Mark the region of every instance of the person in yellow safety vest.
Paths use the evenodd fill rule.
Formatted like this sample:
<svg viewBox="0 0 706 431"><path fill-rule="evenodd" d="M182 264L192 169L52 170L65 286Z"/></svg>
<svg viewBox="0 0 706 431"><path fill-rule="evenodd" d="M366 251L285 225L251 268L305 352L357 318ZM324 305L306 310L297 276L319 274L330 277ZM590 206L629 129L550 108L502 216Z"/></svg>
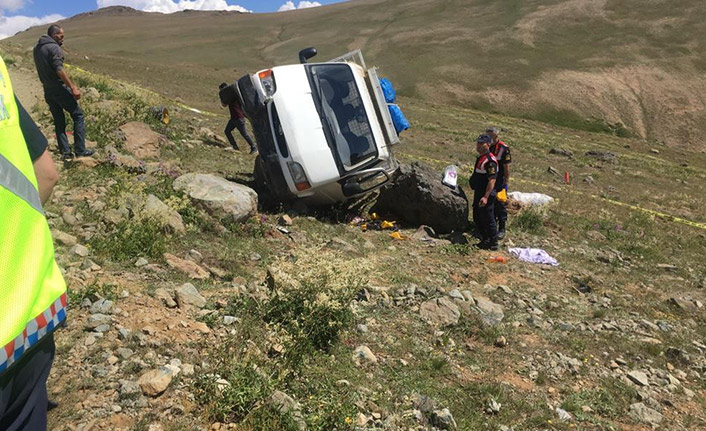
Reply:
<svg viewBox="0 0 706 431"><path fill-rule="evenodd" d="M43 204L49 197L58 177L51 157L46 149L46 140L14 95L9 75L3 60L0 56L0 431L46 430L48 402L46 384L55 351L53 331L66 320L67 295L65 283L55 259L51 234L44 215Z"/></svg>

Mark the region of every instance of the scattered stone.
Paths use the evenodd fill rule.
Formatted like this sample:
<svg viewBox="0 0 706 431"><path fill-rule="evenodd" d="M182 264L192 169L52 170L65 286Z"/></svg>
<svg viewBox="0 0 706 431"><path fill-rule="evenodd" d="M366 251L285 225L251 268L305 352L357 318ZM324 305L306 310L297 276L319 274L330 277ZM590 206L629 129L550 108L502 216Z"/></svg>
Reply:
<svg viewBox="0 0 706 431"><path fill-rule="evenodd" d="M489 401L488 407L486 408L486 412L489 414L497 414L501 411L502 404L497 402L494 398Z"/></svg>
<svg viewBox="0 0 706 431"><path fill-rule="evenodd" d="M397 175L392 183L381 188L377 203L373 209L379 213L394 214L401 220L415 226L424 225L431 226L438 234L456 231L464 232L467 226L469 209L468 200L461 188L454 190L442 184L439 173L434 169L415 161L412 165L401 164Z"/></svg>
<svg viewBox="0 0 706 431"><path fill-rule="evenodd" d="M92 157L93 156L88 156L84 157L78 157L73 160L74 163L82 167L83 167L91 169L96 167L100 165L101 161Z"/></svg>
<svg viewBox="0 0 706 431"><path fill-rule="evenodd" d="M198 251L194 249L190 249L186 254L186 259L190 260L198 264L202 262L203 258L203 254Z"/></svg>
<svg viewBox="0 0 706 431"><path fill-rule="evenodd" d="M646 406L644 403L641 402L630 405L630 415L635 419L640 422L655 425L660 424L663 418L661 414L655 410Z"/></svg>
<svg viewBox="0 0 706 431"><path fill-rule="evenodd" d="M129 155L125 155L119 152L118 150L111 146L107 146L105 149L106 155L105 161L110 165L121 168L130 173L137 174L142 174L146 172L146 168L144 163Z"/></svg>
<svg viewBox="0 0 706 431"><path fill-rule="evenodd" d="M461 314L459 307L447 297L444 297L424 302L420 306L420 313L422 317L433 325L448 326L458 324Z"/></svg>
<svg viewBox="0 0 706 431"><path fill-rule="evenodd" d="M223 323L226 325L231 325L238 321L239 320L237 317L231 316L224 316L223 319Z"/></svg>
<svg viewBox="0 0 706 431"><path fill-rule="evenodd" d="M572 420L572 416L565 410L558 407L555 410L555 411L560 421L565 422Z"/></svg>
<svg viewBox="0 0 706 431"><path fill-rule="evenodd" d="M682 311L687 312L693 311L697 308L693 301L688 300L683 298L672 297L668 299L668 303L678 308Z"/></svg>
<svg viewBox="0 0 706 431"><path fill-rule="evenodd" d="M574 157L573 156L573 152L567 149L561 148L553 148L548 152L551 154L558 155L570 158Z"/></svg>
<svg viewBox="0 0 706 431"><path fill-rule="evenodd" d="M359 333L363 334L368 332L368 326L364 324L358 324L356 328Z"/></svg>
<svg viewBox="0 0 706 431"><path fill-rule="evenodd" d="M112 318L108 315L97 313L95 314L91 314L86 321L84 325L85 329L92 330L96 330L100 327L105 325L109 326L112 322ZM97 331L100 332L105 332L103 331Z"/></svg>
<svg viewBox="0 0 706 431"><path fill-rule="evenodd" d="M504 318L503 306L497 304L486 298L482 297L475 297L476 310L480 315L484 324L488 326L495 326L500 324Z"/></svg>
<svg viewBox="0 0 706 431"><path fill-rule="evenodd" d="M467 300L466 299L461 292L457 289L453 289L452 291L448 293L448 296L452 299L458 299L465 302Z"/></svg>
<svg viewBox="0 0 706 431"><path fill-rule="evenodd" d="M378 360L376 357L368 347L363 345L358 347L354 352L353 357L354 361L359 365L361 365L361 362L376 364Z"/></svg>
<svg viewBox="0 0 706 431"><path fill-rule="evenodd" d="M601 161L609 163L614 163L618 161L619 155L611 152L595 151L589 151L584 154L589 157L595 158Z"/></svg>
<svg viewBox="0 0 706 431"><path fill-rule="evenodd" d="M208 174L190 173L181 176L174 181L173 188L177 191L184 191L194 200L205 206L208 211L217 217L232 217L235 222L244 221L256 214L258 203L257 193L252 189L240 184L231 182L223 178Z"/></svg>
<svg viewBox="0 0 706 431"><path fill-rule="evenodd" d="M161 226L168 227L173 233L184 233L186 229L181 216L178 212L169 207L153 194L149 194L140 212L143 218L151 219Z"/></svg>
<svg viewBox="0 0 706 431"><path fill-rule="evenodd" d="M77 244L77 238L74 236L64 232L52 228L52 236L56 242L62 245L69 246L73 246Z"/></svg>
<svg viewBox="0 0 706 431"><path fill-rule="evenodd" d="M140 386L135 382L130 380L122 379L118 382L120 385L119 392L121 397L125 398L139 394L141 391Z"/></svg>
<svg viewBox="0 0 706 431"><path fill-rule="evenodd" d="M144 394L148 396L156 397L165 391L174 377L173 370L166 367L160 367L160 368L148 371L140 376L137 382Z"/></svg>
<svg viewBox="0 0 706 431"><path fill-rule="evenodd" d="M134 264L135 267L143 267L149 264L148 260L142 257L141 257L137 259Z"/></svg>
<svg viewBox="0 0 706 431"><path fill-rule="evenodd" d="M434 410L431 416L431 424L439 429L446 430L457 430L457 425L452 414L451 413L448 408L445 408L441 410Z"/></svg>
<svg viewBox="0 0 706 431"><path fill-rule="evenodd" d="M120 328L118 331L118 338L124 341L130 340L132 338L132 334L133 334L131 330L127 328Z"/></svg>
<svg viewBox="0 0 706 431"><path fill-rule="evenodd" d="M165 252L163 256L170 267L182 272L191 278L201 280L210 278L210 273L195 263L191 261L179 258L176 256Z"/></svg>
<svg viewBox="0 0 706 431"><path fill-rule="evenodd" d="M92 304L90 308L90 312L96 314L110 314L112 311L114 303L110 300L104 298L100 298Z"/></svg>
<svg viewBox="0 0 706 431"><path fill-rule="evenodd" d="M508 343L507 342L506 338L504 336L499 336L496 340L495 342L495 346L498 347L502 348L506 347Z"/></svg>
<svg viewBox="0 0 706 431"><path fill-rule="evenodd" d="M288 215L285 214L285 215L280 216L277 221L278 221L278 224L282 226L290 226L294 223L293 222L292 218Z"/></svg>
<svg viewBox="0 0 706 431"><path fill-rule="evenodd" d="M116 350L117 355L124 360L129 359L135 353L130 349L121 347Z"/></svg>
<svg viewBox="0 0 706 431"><path fill-rule="evenodd" d="M631 381L640 386L649 386L649 380L646 374L640 371L635 370L628 373L627 376Z"/></svg>
<svg viewBox="0 0 706 431"><path fill-rule="evenodd" d="M177 307L177 303L174 299L174 293L167 289L163 288L157 288L154 293L154 298L162 301L165 306L169 308L173 308Z"/></svg>
<svg viewBox="0 0 706 431"><path fill-rule="evenodd" d="M90 250L86 247L82 245L78 244L75 244L70 250L70 252L81 257L86 257L90 255Z"/></svg>
<svg viewBox="0 0 706 431"><path fill-rule="evenodd" d="M282 414L289 414L296 423L299 430L306 430L307 426L302 414L300 405L289 396L281 391L275 391L270 398L269 403L272 406Z"/></svg>
<svg viewBox="0 0 706 431"><path fill-rule="evenodd" d="M168 142L167 138L155 132L146 124L138 122L130 122L120 126L119 129L124 140L123 148L137 158L159 158L161 154L160 146Z"/></svg>
<svg viewBox="0 0 706 431"><path fill-rule="evenodd" d="M206 300L191 283L186 283L175 289L176 300L180 308L182 308L188 305L192 305L198 308L203 308L206 304Z"/></svg>

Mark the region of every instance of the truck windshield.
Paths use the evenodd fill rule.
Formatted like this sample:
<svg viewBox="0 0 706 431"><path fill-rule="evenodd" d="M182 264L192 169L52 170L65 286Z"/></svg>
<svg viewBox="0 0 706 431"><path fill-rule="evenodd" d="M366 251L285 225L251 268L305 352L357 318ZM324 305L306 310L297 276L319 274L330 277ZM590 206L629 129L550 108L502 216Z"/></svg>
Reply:
<svg viewBox="0 0 706 431"><path fill-rule="evenodd" d="M331 146L337 153L343 168L347 171L377 155L377 151L364 105L359 93L352 71L347 64L333 64L313 65L308 69L316 89L317 107L324 123L329 132L327 137Z"/></svg>

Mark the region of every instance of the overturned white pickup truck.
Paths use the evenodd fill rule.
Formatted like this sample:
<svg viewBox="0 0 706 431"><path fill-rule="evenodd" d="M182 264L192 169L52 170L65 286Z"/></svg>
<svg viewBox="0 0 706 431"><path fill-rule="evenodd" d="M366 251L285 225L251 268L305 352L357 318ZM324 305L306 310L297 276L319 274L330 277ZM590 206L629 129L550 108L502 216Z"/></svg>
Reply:
<svg viewBox="0 0 706 431"><path fill-rule="evenodd" d="M387 105L375 68L367 68L359 50L324 63L306 63L317 52L313 47L299 52L300 64L278 66L244 76L221 92L221 100L226 103L236 96L252 124L260 154L255 164L255 177L263 179L271 193L280 201L303 199L312 204L326 204L340 202L370 192L388 182L399 166L391 148L400 141Z"/></svg>

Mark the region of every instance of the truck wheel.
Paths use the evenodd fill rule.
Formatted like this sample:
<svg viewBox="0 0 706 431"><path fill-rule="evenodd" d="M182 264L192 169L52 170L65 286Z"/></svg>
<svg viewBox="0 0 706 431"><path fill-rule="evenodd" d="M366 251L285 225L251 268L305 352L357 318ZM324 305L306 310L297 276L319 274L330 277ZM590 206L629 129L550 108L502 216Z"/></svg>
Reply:
<svg viewBox="0 0 706 431"><path fill-rule="evenodd" d="M238 80L237 83L241 95L243 100L243 109L246 115L250 118L257 116L264 108L264 106L260 100L257 92L252 83L250 75L245 75Z"/></svg>
<svg viewBox="0 0 706 431"><path fill-rule="evenodd" d="M262 190L267 190L266 178L263 170L260 156L259 155L255 158L253 171L254 183L254 188L258 193Z"/></svg>

